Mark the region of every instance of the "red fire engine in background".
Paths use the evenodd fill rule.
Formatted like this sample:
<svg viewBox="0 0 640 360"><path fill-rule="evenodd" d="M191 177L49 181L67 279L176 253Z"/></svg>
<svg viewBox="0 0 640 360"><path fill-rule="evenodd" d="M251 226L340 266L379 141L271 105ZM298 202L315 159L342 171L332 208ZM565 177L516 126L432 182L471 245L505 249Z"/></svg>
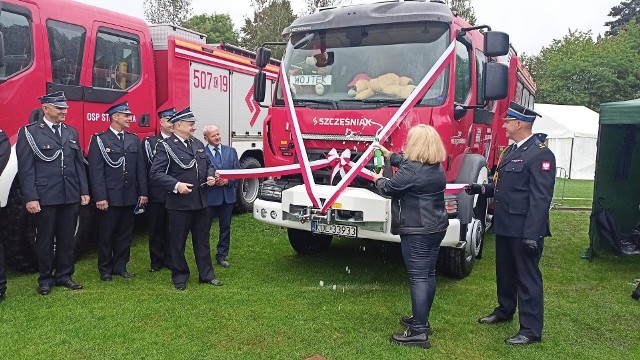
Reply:
<svg viewBox="0 0 640 360"><path fill-rule="evenodd" d="M327 8L296 20L282 32L289 38L278 81L264 125L265 165L280 166L328 158L333 153L350 153L349 161L356 164L382 129L411 99L400 91L409 84L415 85L433 75L432 86L413 91L425 91L384 143L394 152L402 151L409 127L420 123L435 126L445 145L448 157L444 163L448 184L485 183L496 166L500 152L508 143L502 120L511 99L533 109L535 85L510 45L507 34L492 31L488 26L472 26L451 11L443 1L387 1L378 3ZM254 219L288 228L288 237L293 248L300 253L313 254L329 246L334 236L348 236L383 241L400 242L399 236L391 235L391 200L380 195L369 179L355 178L326 212L314 203L309 193L316 192L321 203L332 195L341 176L333 168L315 169L310 175L288 175L263 182L254 205ZM446 196L449 226L440 254L439 264L442 271L452 277L463 278L471 272L475 259L481 256L485 230L490 224L486 199L463 192ZM370 91L359 89L356 80L382 78L399 78L398 86ZM262 73L255 76L256 101L262 101L262 95L269 92ZM258 66L266 65L270 55L270 49L259 48L256 62ZM429 76L444 57L447 66ZM387 164L385 171L389 177L392 171ZM373 169L371 159L366 167ZM372 79L367 86L374 87Z"/></svg>
<svg viewBox="0 0 640 360"><path fill-rule="evenodd" d="M0 127L8 134L14 146L19 128L42 117L38 97L54 91L64 91L69 103L67 123L78 130L85 154L92 134L105 130L110 122L104 111L115 103L127 101L136 116L129 130L136 133L141 138L158 133L158 110L173 107L180 109L190 105L198 119L197 127L201 129L208 124L214 124L220 128L224 143L237 148L242 167L259 167L263 165L262 144L262 122L266 114L253 99L253 77L257 70L253 63L254 53L224 43L207 45L204 35L172 25L148 25L141 19L68 0L4 0L0 4ZM31 247L35 238L35 228L25 210L17 176L17 163L13 146L10 160L0 179L0 239L4 242L8 265L20 270L31 271L37 268ZM77 230L78 244L91 237L93 206L82 207ZM248 180L239 185L240 204L249 211L258 189L258 180ZM277 74L278 61L271 61L266 68L270 87Z"/></svg>

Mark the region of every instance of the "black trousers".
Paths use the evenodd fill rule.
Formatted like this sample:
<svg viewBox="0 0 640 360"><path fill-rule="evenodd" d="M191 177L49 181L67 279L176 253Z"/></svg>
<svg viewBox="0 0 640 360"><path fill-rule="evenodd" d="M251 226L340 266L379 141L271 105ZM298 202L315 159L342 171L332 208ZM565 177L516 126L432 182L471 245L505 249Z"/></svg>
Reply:
<svg viewBox="0 0 640 360"><path fill-rule="evenodd" d="M219 229L219 237L217 245L217 249L216 260L220 261L226 259L229 253L231 221L234 204L223 203L223 204L215 206L210 206L209 209L210 216L209 227L211 227L214 218L218 217Z"/></svg>
<svg viewBox="0 0 640 360"><path fill-rule="evenodd" d="M130 259L130 248L133 234L134 224L134 206L109 206L106 211L102 211L100 215L99 230L98 269L101 275L120 274L127 271L127 265Z"/></svg>
<svg viewBox="0 0 640 360"><path fill-rule="evenodd" d="M187 236L191 232L194 255L199 274L199 280L204 281L209 281L215 278L210 252L209 237L209 212L207 207L199 210L168 210L169 215L170 239L171 244L172 278L174 284L186 283L190 275L190 271L185 256L185 251Z"/></svg>
<svg viewBox="0 0 640 360"><path fill-rule="evenodd" d="M41 206L41 211L35 215L35 220L37 232L36 239L36 250L38 259L39 271L39 276L38 281L39 285L52 285L56 282L62 282L70 279L74 272L75 231L76 227L79 209L79 203L68 204Z"/></svg>
<svg viewBox="0 0 640 360"><path fill-rule="evenodd" d="M519 315L520 327L519 332L530 338L541 338L543 326L543 291L542 276L539 266L541 256L533 257L529 256L525 253L521 238L518 238L496 235L496 270L498 306L494 311L495 315L502 318L513 318L517 305ZM542 239L538 244L543 247Z"/></svg>
<svg viewBox="0 0 640 360"><path fill-rule="evenodd" d="M151 202L146 205L146 210L148 218L148 231L149 243L150 265L153 268L159 268L164 267L171 268L171 260L169 234L168 214L164 203L155 202Z"/></svg>
<svg viewBox="0 0 640 360"><path fill-rule="evenodd" d="M6 270L5 263L5 258L4 251L2 243L2 241L0 241L0 294L4 294L6 292L7 286Z"/></svg>

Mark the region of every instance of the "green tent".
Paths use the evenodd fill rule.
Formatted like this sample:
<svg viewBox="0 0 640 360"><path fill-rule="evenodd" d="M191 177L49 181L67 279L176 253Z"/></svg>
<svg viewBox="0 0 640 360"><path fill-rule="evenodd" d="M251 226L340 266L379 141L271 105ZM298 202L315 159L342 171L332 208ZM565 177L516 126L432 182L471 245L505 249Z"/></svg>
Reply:
<svg viewBox="0 0 640 360"><path fill-rule="evenodd" d="M603 206L611 209L619 225L622 233L630 232L640 220L640 99L626 101L601 104L600 111L599 128L593 200L593 207L589 231L590 239L590 247L587 253L589 257L595 253L609 253L613 250L607 239L603 237L596 227L596 221L594 217Z"/></svg>

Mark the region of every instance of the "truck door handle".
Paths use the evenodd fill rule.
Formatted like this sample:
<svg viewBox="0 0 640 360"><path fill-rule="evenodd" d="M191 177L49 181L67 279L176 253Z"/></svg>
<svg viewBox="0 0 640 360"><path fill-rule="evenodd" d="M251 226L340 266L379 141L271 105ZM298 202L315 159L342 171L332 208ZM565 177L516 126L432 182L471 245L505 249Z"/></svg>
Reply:
<svg viewBox="0 0 640 360"><path fill-rule="evenodd" d="M142 127L149 127L150 125L150 114L142 114L139 122L139 126Z"/></svg>

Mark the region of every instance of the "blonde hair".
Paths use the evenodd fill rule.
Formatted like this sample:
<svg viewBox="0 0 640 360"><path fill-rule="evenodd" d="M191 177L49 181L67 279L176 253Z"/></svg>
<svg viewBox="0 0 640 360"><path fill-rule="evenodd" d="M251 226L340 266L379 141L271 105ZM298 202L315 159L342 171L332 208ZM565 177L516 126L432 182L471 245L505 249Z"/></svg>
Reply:
<svg viewBox="0 0 640 360"><path fill-rule="evenodd" d="M446 157L446 151L443 142L434 127L427 125L422 124L412 127L409 131L407 137L407 145L404 154L406 159L428 164L433 164L444 161Z"/></svg>

